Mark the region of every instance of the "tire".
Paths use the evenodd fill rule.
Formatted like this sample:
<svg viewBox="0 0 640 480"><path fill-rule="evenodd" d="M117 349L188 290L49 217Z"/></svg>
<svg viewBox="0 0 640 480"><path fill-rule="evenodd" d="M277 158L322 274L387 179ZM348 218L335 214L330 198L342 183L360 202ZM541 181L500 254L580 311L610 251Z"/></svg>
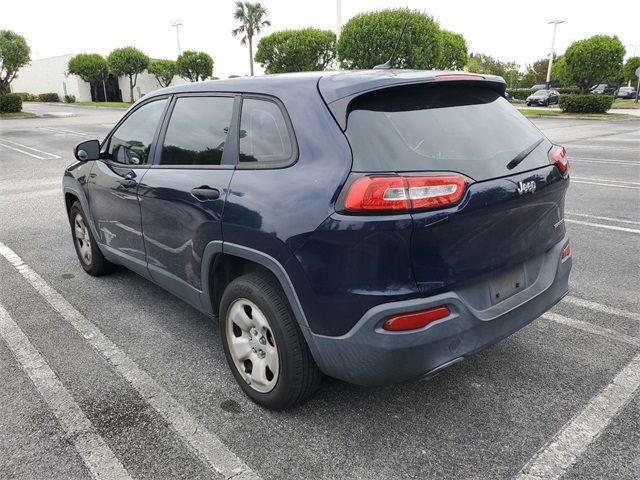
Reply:
<svg viewBox="0 0 640 480"><path fill-rule="evenodd" d="M526 106L529 107L532 105L528 102L526 102Z"/></svg>
<svg viewBox="0 0 640 480"><path fill-rule="evenodd" d="M275 278L267 272L255 272L238 277L227 286L222 296L220 308L220 330L226 358L236 380L246 395L256 403L270 410L283 410L291 408L305 401L318 389L322 376L312 356L284 293Z"/></svg>
<svg viewBox="0 0 640 480"><path fill-rule="evenodd" d="M115 266L105 258L99 248L90 228L85 214L80 203L77 201L73 203L69 212L69 218L74 246L80 263L85 272L93 276L101 276L112 272Z"/></svg>

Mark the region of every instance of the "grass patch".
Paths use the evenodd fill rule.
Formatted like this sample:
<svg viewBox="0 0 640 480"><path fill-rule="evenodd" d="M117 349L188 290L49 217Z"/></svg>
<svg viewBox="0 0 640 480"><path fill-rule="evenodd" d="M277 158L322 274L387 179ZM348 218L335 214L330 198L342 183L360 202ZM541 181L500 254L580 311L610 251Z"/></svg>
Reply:
<svg viewBox="0 0 640 480"><path fill-rule="evenodd" d="M626 108L633 109L639 109L640 107L640 102L635 104L634 100L630 99L615 99L615 100L612 106L612 109L623 108L628 109Z"/></svg>
<svg viewBox="0 0 640 480"><path fill-rule="evenodd" d="M590 113L592 114L584 113L564 113L558 110L552 110L528 108L521 109L518 109L525 117L553 117L574 118L578 119L582 118L605 119L616 119L633 118L630 115L614 113Z"/></svg>
<svg viewBox="0 0 640 480"><path fill-rule="evenodd" d="M132 104L125 102L97 102L89 101L87 102L77 102L70 104L66 104L71 106L75 105L86 106L100 107L109 108L129 108Z"/></svg>
<svg viewBox="0 0 640 480"><path fill-rule="evenodd" d="M36 114L29 112L0 112L0 118L3 119L29 118L35 117L37 115Z"/></svg>

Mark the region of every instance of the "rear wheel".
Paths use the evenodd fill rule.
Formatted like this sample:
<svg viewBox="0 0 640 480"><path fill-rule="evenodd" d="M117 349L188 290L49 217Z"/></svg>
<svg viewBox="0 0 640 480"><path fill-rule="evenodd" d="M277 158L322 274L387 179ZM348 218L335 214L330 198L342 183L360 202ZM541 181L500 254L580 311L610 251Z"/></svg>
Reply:
<svg viewBox="0 0 640 480"><path fill-rule="evenodd" d="M290 408L302 402L313 394L320 384L321 376L289 306L288 302L278 283L270 274L261 272L244 275L232 281L224 291L220 308L220 328L226 358L237 381L245 393L255 402L269 409L280 410Z"/></svg>
<svg viewBox="0 0 640 480"><path fill-rule="evenodd" d="M78 258L83 269L92 276L100 276L109 273L113 270L114 265L105 259L98 247L94 237L89 226L87 218L79 202L77 200L72 206L69 212L69 217L73 241Z"/></svg>

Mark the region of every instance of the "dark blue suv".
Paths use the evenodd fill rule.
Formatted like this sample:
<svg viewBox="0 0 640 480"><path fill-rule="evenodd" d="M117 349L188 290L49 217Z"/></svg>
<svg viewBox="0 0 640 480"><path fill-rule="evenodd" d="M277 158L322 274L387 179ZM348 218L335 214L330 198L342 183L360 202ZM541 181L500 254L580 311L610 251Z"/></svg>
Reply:
<svg viewBox="0 0 640 480"><path fill-rule="evenodd" d="M65 171L64 191L74 243L82 266L90 275L104 275L120 264L151 280L211 317L218 317L226 357L241 388L256 402L270 409L285 409L302 401L316 390L323 374L361 385L380 385L432 375L517 331L556 304L567 292L571 260L564 220L564 202L569 180L564 148L554 145L504 99L505 83L500 77L433 71L376 70L293 74L187 84L163 89L148 95L132 106L103 142L85 141L75 148L76 162Z"/></svg>

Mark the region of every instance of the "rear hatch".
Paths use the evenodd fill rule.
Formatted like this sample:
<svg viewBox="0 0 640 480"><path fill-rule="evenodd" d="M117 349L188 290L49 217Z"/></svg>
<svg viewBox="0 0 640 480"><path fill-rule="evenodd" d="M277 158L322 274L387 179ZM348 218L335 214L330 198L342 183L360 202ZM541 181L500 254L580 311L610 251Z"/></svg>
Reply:
<svg viewBox="0 0 640 480"><path fill-rule="evenodd" d="M489 278L497 290L494 294L499 301L524 288L534 272L525 272L525 262L547 251L564 238L563 209L568 177L566 170L555 165L552 157L558 147L551 144L538 129L503 98L501 88L484 81L433 81L414 85L388 88L367 93L354 98L348 106L345 133L351 145L353 156L352 172L337 208L356 215L389 212L407 212L413 218L413 231L410 248L416 282L421 292L433 294ZM503 282L514 285L501 290ZM382 190L376 191L376 182L380 183Z"/></svg>

